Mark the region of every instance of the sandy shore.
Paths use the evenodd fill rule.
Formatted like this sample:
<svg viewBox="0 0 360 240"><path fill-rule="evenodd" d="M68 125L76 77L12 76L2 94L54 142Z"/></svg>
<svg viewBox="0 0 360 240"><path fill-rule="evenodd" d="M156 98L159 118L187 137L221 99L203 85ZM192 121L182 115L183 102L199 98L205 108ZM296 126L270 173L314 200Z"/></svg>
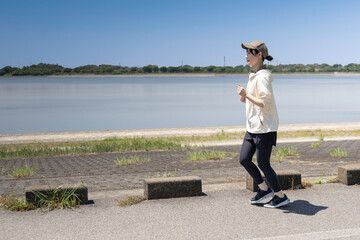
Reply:
<svg viewBox="0 0 360 240"><path fill-rule="evenodd" d="M246 130L245 126L223 126L219 127L205 127L183 128L172 128L150 129L126 130L89 131L69 132L32 133L22 134L0 134L0 145L25 143L36 142L59 142L82 141L101 140L106 138L117 137L160 137L183 136L205 136L220 133L223 131L229 133L245 132ZM360 122L349 122L347 123L327 123L305 124L284 124L279 126L279 132L292 131L330 130L360 130ZM310 141L314 139L306 139Z"/></svg>

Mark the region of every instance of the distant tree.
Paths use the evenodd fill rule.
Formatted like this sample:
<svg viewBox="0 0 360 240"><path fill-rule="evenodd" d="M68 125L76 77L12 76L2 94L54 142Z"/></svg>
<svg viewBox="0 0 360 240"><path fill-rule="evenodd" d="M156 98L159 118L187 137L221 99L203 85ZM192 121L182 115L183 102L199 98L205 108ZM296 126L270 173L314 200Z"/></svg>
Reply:
<svg viewBox="0 0 360 240"><path fill-rule="evenodd" d="M152 69L152 72L156 72L155 73L159 72L159 67L156 65L151 65Z"/></svg>
<svg viewBox="0 0 360 240"><path fill-rule="evenodd" d="M201 71L201 67L197 67L199 66L193 68L194 72L200 72Z"/></svg>
<svg viewBox="0 0 360 240"><path fill-rule="evenodd" d="M346 64L345 68L347 71L352 72L359 72L360 70L360 64L352 63L351 63L347 65Z"/></svg>
<svg viewBox="0 0 360 240"><path fill-rule="evenodd" d="M64 68L63 71L64 73L68 73L67 74L72 72L72 69L70 68Z"/></svg>
<svg viewBox="0 0 360 240"><path fill-rule="evenodd" d="M334 64L332 67L336 69L337 69L344 67L340 64Z"/></svg>
<svg viewBox="0 0 360 240"><path fill-rule="evenodd" d="M18 69L19 68L13 68L10 66L5 66L4 68L0 69L0 76L2 76L6 74L9 74Z"/></svg>
<svg viewBox="0 0 360 240"><path fill-rule="evenodd" d="M208 72L213 72L215 68L215 66L211 65L207 67L206 70Z"/></svg>
<svg viewBox="0 0 360 240"><path fill-rule="evenodd" d="M152 71L152 65L146 65L148 66L143 66L143 68L142 68L145 73L151 73Z"/></svg>
<svg viewBox="0 0 360 240"><path fill-rule="evenodd" d="M165 66L161 66L163 67L160 67L160 71L163 73L167 72L167 68Z"/></svg>
<svg viewBox="0 0 360 240"><path fill-rule="evenodd" d="M193 71L193 67L192 67L189 65L185 65L181 67L180 66L180 71L186 73L194 72Z"/></svg>
<svg viewBox="0 0 360 240"><path fill-rule="evenodd" d="M179 68L178 67L170 66L169 66L167 70L169 71L167 72L174 73L179 72Z"/></svg>
<svg viewBox="0 0 360 240"><path fill-rule="evenodd" d="M215 67L213 71L217 73L224 73L226 69L225 67Z"/></svg>

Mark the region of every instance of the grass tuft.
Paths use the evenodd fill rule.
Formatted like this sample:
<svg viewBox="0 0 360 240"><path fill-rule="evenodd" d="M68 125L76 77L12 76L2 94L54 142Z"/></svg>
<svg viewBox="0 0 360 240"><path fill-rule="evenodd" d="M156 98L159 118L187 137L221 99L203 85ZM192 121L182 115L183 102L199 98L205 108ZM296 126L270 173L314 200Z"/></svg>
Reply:
<svg viewBox="0 0 360 240"><path fill-rule="evenodd" d="M189 161L207 160L223 160L226 156L226 152L214 150L210 151L197 151L189 152L188 154L188 158L191 160Z"/></svg>
<svg viewBox="0 0 360 240"><path fill-rule="evenodd" d="M347 157L347 151L346 149L342 149L338 147L336 148L331 150L329 153L332 157L342 158L343 157Z"/></svg>
<svg viewBox="0 0 360 240"><path fill-rule="evenodd" d="M320 177L320 179L313 182L315 184L324 184L327 182L323 181Z"/></svg>
<svg viewBox="0 0 360 240"><path fill-rule="evenodd" d="M301 182L301 186L304 188L308 187L312 187L313 185L313 183L309 181L303 180Z"/></svg>
<svg viewBox="0 0 360 240"><path fill-rule="evenodd" d="M158 173L151 178L162 178L173 177L177 177L177 171L178 171L176 167L173 175L171 172L168 172L166 171L162 174Z"/></svg>
<svg viewBox="0 0 360 240"><path fill-rule="evenodd" d="M115 164L119 166L130 165L137 164L141 164L150 162L152 160L149 158L141 157L134 155L129 158L123 157L119 158L117 157L114 161Z"/></svg>
<svg viewBox="0 0 360 240"><path fill-rule="evenodd" d="M129 206L137 204L145 200L145 198L140 196L132 196L128 197L122 200L118 200L118 202L119 206L124 208Z"/></svg>
<svg viewBox="0 0 360 240"><path fill-rule="evenodd" d="M320 144L319 143L319 142L315 143L311 143L311 148L318 148Z"/></svg>
<svg viewBox="0 0 360 240"><path fill-rule="evenodd" d="M323 142L325 138L326 137L322 134L321 133L318 139L319 142Z"/></svg>
<svg viewBox="0 0 360 240"><path fill-rule="evenodd" d="M35 173L35 168L31 167L27 166L29 165L26 165L18 167L14 167L6 172L11 177L17 178L28 177L33 176Z"/></svg>
<svg viewBox="0 0 360 240"><path fill-rule="evenodd" d="M338 183L339 181L340 180L336 177L334 178L328 178L328 183Z"/></svg>
<svg viewBox="0 0 360 240"><path fill-rule="evenodd" d="M57 208L61 209L68 208L79 207L80 205L80 200L76 193L77 187L67 190L62 189L60 185L59 187L58 187L48 194L38 192L34 191L34 195L38 198L37 202L37 206L43 210L45 210L49 211Z"/></svg>
<svg viewBox="0 0 360 240"><path fill-rule="evenodd" d="M37 208L32 204L28 203L25 199L18 199L16 195L11 193L12 194L1 194L0 197L0 205L3 209L13 211L20 211L20 212L33 210Z"/></svg>
<svg viewBox="0 0 360 240"><path fill-rule="evenodd" d="M281 163L287 156L299 156L300 154L296 152L297 150L298 149L293 147L289 147L285 146L287 147L279 148L274 149L273 154L272 154L274 159L279 162Z"/></svg>
<svg viewBox="0 0 360 240"><path fill-rule="evenodd" d="M5 168L0 168L0 176L2 174L6 174L7 173L7 169Z"/></svg>

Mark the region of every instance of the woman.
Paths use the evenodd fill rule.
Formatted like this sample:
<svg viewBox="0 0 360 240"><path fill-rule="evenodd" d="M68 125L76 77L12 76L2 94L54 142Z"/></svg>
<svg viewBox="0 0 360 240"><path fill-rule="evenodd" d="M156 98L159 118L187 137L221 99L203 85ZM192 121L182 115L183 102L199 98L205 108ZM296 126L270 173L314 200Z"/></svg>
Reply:
<svg viewBox="0 0 360 240"><path fill-rule="evenodd" d="M289 198L283 193L277 176L270 164L270 159L272 146L276 146L277 132L279 122L276 105L272 88L272 84L273 78L270 71L266 70L263 63L264 59L271 61L274 58L268 54L268 50L264 42L256 41L249 44L242 44L242 48L247 51L246 60L248 65L252 67L254 73L250 73L246 90L240 85L238 85L237 93L241 96L241 101L246 104L246 123L247 131L243 141L239 159L241 164L252 177L259 187L258 193L250 200L251 204L256 204L268 198L273 197L264 207L277 208L285 205L290 202ZM269 188L261 175L259 168L264 174L270 186ZM252 158L256 151L257 166L252 162Z"/></svg>

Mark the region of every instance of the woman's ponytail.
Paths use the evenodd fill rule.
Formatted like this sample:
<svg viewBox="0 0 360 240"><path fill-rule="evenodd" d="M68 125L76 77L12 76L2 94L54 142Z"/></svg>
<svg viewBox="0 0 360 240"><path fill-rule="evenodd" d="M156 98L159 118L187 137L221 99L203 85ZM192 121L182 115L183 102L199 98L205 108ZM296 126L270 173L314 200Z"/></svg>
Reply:
<svg viewBox="0 0 360 240"><path fill-rule="evenodd" d="M269 61L272 61L273 59L273 57L269 55L269 57L268 55L265 59Z"/></svg>

